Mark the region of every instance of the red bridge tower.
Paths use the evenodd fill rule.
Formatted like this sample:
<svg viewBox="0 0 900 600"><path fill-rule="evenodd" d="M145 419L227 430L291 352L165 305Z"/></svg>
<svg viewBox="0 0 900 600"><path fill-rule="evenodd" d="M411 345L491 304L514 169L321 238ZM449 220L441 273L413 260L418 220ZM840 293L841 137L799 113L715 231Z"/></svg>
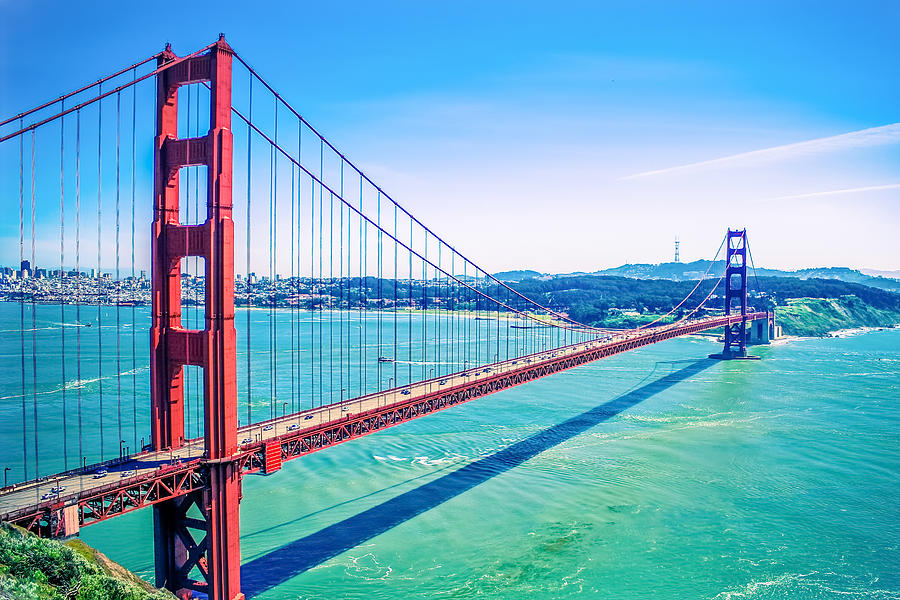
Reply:
<svg viewBox="0 0 900 600"><path fill-rule="evenodd" d="M186 597L188 591L202 591L215 600L240 600L239 500L240 496L240 470L234 459L237 452L236 341L234 322L234 227L232 217L232 144L231 117L232 51L222 35L209 52L186 60L157 74L157 126L154 167L154 217L152 235L151 413L152 443L154 450L179 449L184 443L183 366L196 365L203 369L204 394L205 488L183 497L154 505L156 583ZM181 259L192 255L205 259L205 329L188 331L181 324ZM178 87L208 81L210 88L210 128L207 136L178 139ZM179 169L202 164L208 168L207 217L203 224L186 225L179 222ZM176 59L169 46L159 60L160 65ZM188 511L197 508L200 519Z"/></svg>

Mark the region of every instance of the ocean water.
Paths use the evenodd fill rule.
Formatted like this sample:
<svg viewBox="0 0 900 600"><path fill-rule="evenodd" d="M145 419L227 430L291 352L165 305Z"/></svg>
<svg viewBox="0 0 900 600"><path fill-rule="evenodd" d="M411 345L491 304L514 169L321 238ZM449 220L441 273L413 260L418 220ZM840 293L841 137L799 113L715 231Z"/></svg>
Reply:
<svg viewBox="0 0 900 600"><path fill-rule="evenodd" d="M703 337L672 340L521 386L290 462L274 476L246 476L240 513L244 591L258 599L535 598L900 599L900 329L839 338L797 340L754 350L763 360L722 362L705 359L718 345ZM82 538L122 564L152 580L152 515L148 509L83 529Z"/></svg>

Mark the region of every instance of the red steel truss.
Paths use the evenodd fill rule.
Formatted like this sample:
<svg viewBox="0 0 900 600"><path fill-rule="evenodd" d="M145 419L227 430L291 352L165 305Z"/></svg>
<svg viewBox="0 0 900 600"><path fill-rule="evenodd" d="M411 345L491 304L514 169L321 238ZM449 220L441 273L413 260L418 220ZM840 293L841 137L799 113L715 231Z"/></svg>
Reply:
<svg viewBox="0 0 900 600"><path fill-rule="evenodd" d="M494 374L456 386L391 404L361 413L347 415L340 419L309 428L287 433L277 438L246 445L241 464L243 471L269 474L279 469L283 462L350 440L497 392L591 362L658 342L715 328L771 318L766 312L712 318L675 327L644 331L636 336L576 352L567 352L565 347L554 350L549 359L537 361L537 354L517 360L526 366ZM280 456L276 458L272 453L277 443L280 447Z"/></svg>

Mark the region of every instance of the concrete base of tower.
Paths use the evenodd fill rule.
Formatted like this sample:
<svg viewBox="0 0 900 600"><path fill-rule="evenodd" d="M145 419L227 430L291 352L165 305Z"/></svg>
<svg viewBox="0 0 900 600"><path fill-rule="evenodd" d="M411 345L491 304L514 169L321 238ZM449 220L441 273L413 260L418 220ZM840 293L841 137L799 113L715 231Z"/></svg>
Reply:
<svg viewBox="0 0 900 600"><path fill-rule="evenodd" d="M712 359L725 360L760 360L761 357L752 355L742 354L734 352L724 352L722 353L717 353L708 355L708 357Z"/></svg>

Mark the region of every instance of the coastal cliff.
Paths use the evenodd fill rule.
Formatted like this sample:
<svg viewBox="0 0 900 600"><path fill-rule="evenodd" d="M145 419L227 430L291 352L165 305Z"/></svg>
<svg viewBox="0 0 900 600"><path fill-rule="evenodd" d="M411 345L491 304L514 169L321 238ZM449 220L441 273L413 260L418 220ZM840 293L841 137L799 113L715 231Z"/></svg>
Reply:
<svg viewBox="0 0 900 600"><path fill-rule="evenodd" d="M77 538L64 542L40 538L19 528L0 523L0 599L59 600L174 600L175 596L164 590L159 590Z"/></svg>

